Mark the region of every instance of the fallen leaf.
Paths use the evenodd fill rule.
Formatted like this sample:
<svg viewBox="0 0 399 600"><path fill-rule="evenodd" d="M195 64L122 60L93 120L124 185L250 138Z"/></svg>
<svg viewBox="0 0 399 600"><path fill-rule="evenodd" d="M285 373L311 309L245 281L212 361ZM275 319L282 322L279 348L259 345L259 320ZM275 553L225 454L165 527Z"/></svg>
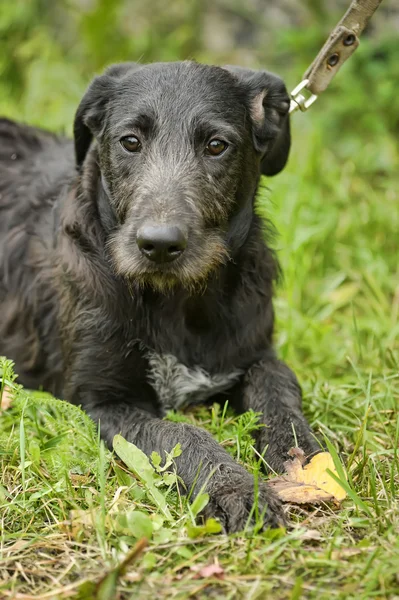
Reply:
<svg viewBox="0 0 399 600"><path fill-rule="evenodd" d="M215 577L219 579L223 578L224 574L224 569L218 564L213 563L205 566L195 565L191 566L192 571L196 572L195 578L206 578Z"/></svg>
<svg viewBox="0 0 399 600"><path fill-rule="evenodd" d="M340 560L360 554L365 552L371 554L375 549L375 547L370 546L362 548L357 547L341 548L342 549L331 551L331 560Z"/></svg>
<svg viewBox="0 0 399 600"><path fill-rule="evenodd" d="M328 470L337 475L332 456L327 452L322 452L315 455L308 464L304 466L305 456L303 452L300 448L292 448L289 453L293 460L288 460L284 464L287 474L270 480L269 483L283 502L287 502L301 504L308 504L331 501L340 502L346 497L346 493L340 484L335 481L327 471Z"/></svg>
<svg viewBox="0 0 399 600"><path fill-rule="evenodd" d="M320 541L324 538L323 537L319 530L311 529L310 529L303 532L301 538L302 540L315 541Z"/></svg>
<svg viewBox="0 0 399 600"><path fill-rule="evenodd" d="M90 481L89 477L86 475L82 475L78 474L70 473L70 480L73 487L75 487L79 488L79 487L87 485Z"/></svg>
<svg viewBox="0 0 399 600"><path fill-rule="evenodd" d="M74 509L69 512L69 520L59 522L61 530L69 535L72 539L77 540L83 535L86 535L88 531L90 531L96 528L96 522L98 518L98 513L96 513L91 510L78 509Z"/></svg>
<svg viewBox="0 0 399 600"><path fill-rule="evenodd" d="M12 389L6 386L5 386L3 390L3 392L0 399L0 410L7 410L11 405L14 398Z"/></svg>
<svg viewBox="0 0 399 600"><path fill-rule="evenodd" d="M304 452L301 448L297 447L293 447L288 451L288 455L292 458L298 458L298 459L302 466L306 461L306 457Z"/></svg>
<svg viewBox="0 0 399 600"><path fill-rule="evenodd" d="M290 480L284 476L282 476L269 482L270 486L274 489L278 496L283 502L299 504L309 504L332 501L333 497L332 495L317 488L317 487Z"/></svg>

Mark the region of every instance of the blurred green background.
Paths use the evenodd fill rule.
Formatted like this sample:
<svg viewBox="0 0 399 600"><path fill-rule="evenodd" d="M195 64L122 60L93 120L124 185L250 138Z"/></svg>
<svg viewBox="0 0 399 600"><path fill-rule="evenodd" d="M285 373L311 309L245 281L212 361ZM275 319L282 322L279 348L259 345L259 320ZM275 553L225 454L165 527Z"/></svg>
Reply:
<svg viewBox="0 0 399 600"><path fill-rule="evenodd" d="M266 182L272 193L263 190L260 205L274 221L280 234L276 241L286 278L278 297L278 315L281 325L278 343L283 356L292 362L323 364L323 376L329 377L336 364L345 364L347 355L358 357L363 343L369 349L360 355L371 366L383 338L391 348L398 331L398 264L399 214L398 204L399 68L399 5L397 0L383 0L353 57L345 64L330 86L308 113L293 116L293 147L288 167L277 177ZM283 0L274 2L261 0L93 0L0 0L0 114L70 134L74 112L90 79L112 62L131 60L140 62L190 59L217 64L232 63L274 71L285 78L288 89L294 88L349 4L349 0Z"/></svg>
<svg viewBox="0 0 399 600"><path fill-rule="evenodd" d="M53 129L70 129L73 113L86 86L94 73L100 72L110 63L127 60L146 62L191 59L218 64L229 62L274 71L286 77L289 89L295 85L348 5L350 0L282 0L278 2L259 0L145 0L0 0L0 107L1 111ZM329 100L334 100L334 111L323 97L323 105L318 108L327 116L326 133L331 134L330 128L345 127L357 135L366 130L376 134L388 131L398 134L399 112L398 95L393 93L399 77L399 7L396 0L384 0L362 42L362 47L334 83L329 94Z"/></svg>

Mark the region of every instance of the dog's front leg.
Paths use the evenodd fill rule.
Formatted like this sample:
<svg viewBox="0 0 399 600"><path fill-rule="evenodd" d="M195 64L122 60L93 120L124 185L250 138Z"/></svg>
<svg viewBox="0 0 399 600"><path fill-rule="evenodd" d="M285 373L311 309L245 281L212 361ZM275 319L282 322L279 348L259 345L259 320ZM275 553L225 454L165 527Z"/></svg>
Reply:
<svg viewBox="0 0 399 600"><path fill-rule="evenodd" d="M301 389L296 377L286 364L273 357L263 359L250 368L244 379L243 407L245 411L251 409L262 414L261 420L265 426L259 429L256 434L257 450L262 453L268 466L275 471L284 472L284 462L289 458L287 454L290 448L297 445L309 456L321 451L320 446L301 411L302 398Z"/></svg>
<svg viewBox="0 0 399 600"><path fill-rule="evenodd" d="M211 496L205 511L205 516L217 517L227 533L243 530L248 520L255 500L258 505L258 514L263 516L264 525L277 526L283 522L283 518L279 502L267 485L261 482L256 486L253 477L240 465L204 430L188 424L165 421L127 403L99 403L88 400L83 406L95 421L100 421L101 433L108 445L112 446L113 436L119 433L149 456L154 450L164 457L166 451L170 452L178 442L182 446L182 454L175 459L177 473L183 482L186 492L193 491L193 497L203 489Z"/></svg>

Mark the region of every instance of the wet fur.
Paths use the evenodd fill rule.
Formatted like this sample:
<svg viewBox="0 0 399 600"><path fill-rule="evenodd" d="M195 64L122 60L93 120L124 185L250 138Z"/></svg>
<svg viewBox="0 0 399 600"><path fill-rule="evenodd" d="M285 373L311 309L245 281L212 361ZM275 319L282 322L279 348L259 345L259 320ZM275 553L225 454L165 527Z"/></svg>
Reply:
<svg viewBox="0 0 399 600"><path fill-rule="evenodd" d="M270 74L229 67L224 69L188 63L161 65L117 65L93 81L76 114L74 142L4 119L0 120L0 353L15 360L21 383L31 388L41 387L84 408L100 424L102 437L111 445L114 434L121 433L148 453L169 451L180 441L184 452L177 460L178 472L186 489L206 487L211 497L205 514L217 516L229 532L244 528L254 497L254 479L205 431L186 424L162 421L166 408L197 399L203 385L213 400L229 400L240 412L251 408L261 413L265 426L258 431L257 446L271 468L280 472L295 438L309 456L319 448L301 412L301 391L293 372L276 358L272 343L273 325L272 291L278 268L273 252L266 245L264 227L254 211L254 198L261 171L270 175L284 168L289 148L288 98L282 81ZM144 222L176 222L188 232L189 242L183 257L165 268L151 264L138 251L135 242L136 229ZM141 118L140 133L147 145L141 157L124 156L118 144L128 112L133 123ZM232 139L231 153L217 163L205 162L201 149L215 126ZM266 484L260 484L259 503L267 524L275 525L282 520L281 507ZM168 400L167 389L185 391ZM165 364L169 365L171 377L165 376ZM221 381L231 389L220 392Z"/></svg>

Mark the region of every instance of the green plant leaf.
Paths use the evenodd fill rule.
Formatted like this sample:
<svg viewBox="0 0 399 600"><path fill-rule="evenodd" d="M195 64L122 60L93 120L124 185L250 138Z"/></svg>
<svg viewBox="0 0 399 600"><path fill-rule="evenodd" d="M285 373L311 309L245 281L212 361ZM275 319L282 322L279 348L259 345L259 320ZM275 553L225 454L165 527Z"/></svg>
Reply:
<svg viewBox="0 0 399 600"><path fill-rule="evenodd" d="M196 518L199 513L206 507L209 501L209 494L205 493L200 493L202 494L198 494L193 502L190 507L193 517Z"/></svg>
<svg viewBox="0 0 399 600"><path fill-rule="evenodd" d="M156 470L158 470L158 467L160 467L161 461L161 457L157 452L153 451L151 454L151 460L153 465Z"/></svg>
<svg viewBox="0 0 399 600"><path fill-rule="evenodd" d="M222 527L220 523L214 519L210 517L204 525L196 526L191 525L187 526L187 533L190 538L194 539L208 535L213 535L222 532Z"/></svg>
<svg viewBox="0 0 399 600"><path fill-rule="evenodd" d="M153 531L153 524L151 519L149 515L137 510L131 512L126 515L127 519L127 527L129 534L130 534L139 539L144 538L151 539Z"/></svg>
<svg viewBox="0 0 399 600"><path fill-rule="evenodd" d="M168 521L174 521L169 509L165 497L155 486L156 480L161 481L160 477L154 470L148 457L132 443L128 442L120 435L114 436L113 446L115 451L122 460L142 483L146 489L147 495L151 498Z"/></svg>
<svg viewBox="0 0 399 600"><path fill-rule="evenodd" d="M113 442L113 447L116 453L135 475L142 481L148 484L154 483L155 472L148 457L138 448L133 444L128 442L120 435L115 435Z"/></svg>

